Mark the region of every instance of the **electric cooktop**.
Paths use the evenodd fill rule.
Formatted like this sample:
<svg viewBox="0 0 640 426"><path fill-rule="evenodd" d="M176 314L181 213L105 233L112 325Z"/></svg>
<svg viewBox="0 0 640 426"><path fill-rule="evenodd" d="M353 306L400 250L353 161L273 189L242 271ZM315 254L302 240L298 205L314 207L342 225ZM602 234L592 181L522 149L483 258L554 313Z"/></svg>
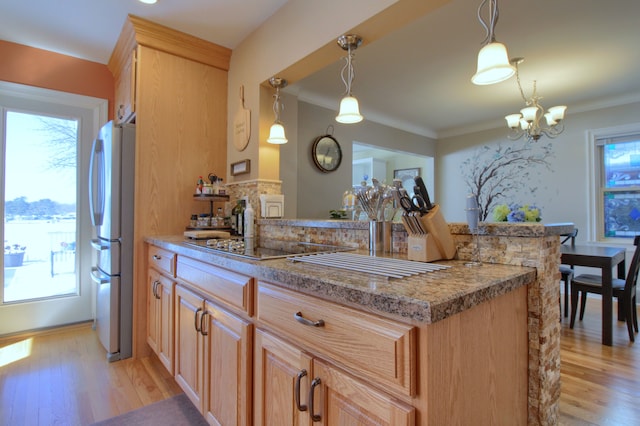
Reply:
<svg viewBox="0 0 640 426"><path fill-rule="evenodd" d="M227 239L217 239L199 240L189 239L185 240L186 244L199 247L216 252L230 254L258 260L262 260L310 254L339 252L355 250L355 248L292 241L270 240L265 241L259 246L255 246L255 239L233 238Z"/></svg>

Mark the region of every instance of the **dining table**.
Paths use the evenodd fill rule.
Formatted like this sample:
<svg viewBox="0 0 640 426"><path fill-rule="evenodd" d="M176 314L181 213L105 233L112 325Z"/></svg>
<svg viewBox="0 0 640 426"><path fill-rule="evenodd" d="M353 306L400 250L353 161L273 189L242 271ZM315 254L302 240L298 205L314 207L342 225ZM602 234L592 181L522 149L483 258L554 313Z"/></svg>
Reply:
<svg viewBox="0 0 640 426"><path fill-rule="evenodd" d="M612 305L613 293L612 288L613 268L617 266L617 278L624 279L626 271L626 264L625 259L626 249L623 247L617 247L593 245L561 245L561 263L567 265L597 268L601 269L602 283L602 344L612 346Z"/></svg>

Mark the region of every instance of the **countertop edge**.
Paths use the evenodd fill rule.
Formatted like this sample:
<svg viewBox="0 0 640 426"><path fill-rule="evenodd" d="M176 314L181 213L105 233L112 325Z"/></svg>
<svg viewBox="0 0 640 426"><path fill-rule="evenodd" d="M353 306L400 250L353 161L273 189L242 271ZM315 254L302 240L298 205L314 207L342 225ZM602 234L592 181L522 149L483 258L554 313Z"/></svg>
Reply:
<svg viewBox="0 0 640 426"><path fill-rule="evenodd" d="M485 264L479 268L486 268L481 272L488 272L490 268L500 269L502 278L496 279L488 278L472 287L461 285L451 286L456 288L446 289L440 282L451 278L444 274L430 273L419 280L410 278L397 281L362 273L350 272L348 276L335 271L340 276L340 280L331 277L324 271L294 262L288 258L264 260L254 260L210 251L186 244L183 236L155 236L145 238L146 242L182 255L251 276L299 292L358 309L408 321L428 324L436 322L492 299L535 281L536 277L536 268L496 264ZM435 262L451 265L452 269L462 274L478 272L464 266L464 261L454 260ZM418 291L419 287L429 284L436 290L436 296L425 297ZM437 290L443 290L440 295Z"/></svg>

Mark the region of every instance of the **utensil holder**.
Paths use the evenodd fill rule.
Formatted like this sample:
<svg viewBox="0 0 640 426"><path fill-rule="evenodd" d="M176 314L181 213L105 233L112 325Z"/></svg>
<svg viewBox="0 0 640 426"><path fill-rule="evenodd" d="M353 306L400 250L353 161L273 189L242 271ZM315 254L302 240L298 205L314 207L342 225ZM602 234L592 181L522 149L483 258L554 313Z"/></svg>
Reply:
<svg viewBox="0 0 640 426"><path fill-rule="evenodd" d="M391 224L383 221L369 221L369 251L371 255L375 255L377 253L391 253Z"/></svg>
<svg viewBox="0 0 640 426"><path fill-rule="evenodd" d="M423 229L427 232L424 234L417 234L409 230L405 221L405 227L409 235L408 242L408 259L413 260L427 262L444 259L453 259L456 254L456 248L448 226L440 210L439 205L434 205L432 209L426 214L419 218Z"/></svg>

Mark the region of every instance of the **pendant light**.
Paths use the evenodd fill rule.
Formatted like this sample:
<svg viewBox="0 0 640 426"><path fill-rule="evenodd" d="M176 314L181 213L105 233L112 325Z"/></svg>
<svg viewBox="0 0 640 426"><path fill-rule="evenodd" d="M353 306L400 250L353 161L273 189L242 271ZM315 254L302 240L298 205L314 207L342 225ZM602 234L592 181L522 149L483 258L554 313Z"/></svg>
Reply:
<svg viewBox="0 0 640 426"><path fill-rule="evenodd" d="M275 121L271 127L269 137L267 138L267 142L273 144L284 144L288 142L286 138L284 128L280 120L280 113L282 106L280 103L280 89L286 87L287 81L281 78L273 77L268 81L272 87L276 89L276 93L274 95L274 102L273 109L275 117Z"/></svg>
<svg viewBox="0 0 640 426"><path fill-rule="evenodd" d="M347 124L357 123L363 120L363 116L360 114L358 100L352 94L351 87L354 76L354 71L352 62L353 56L353 50L357 49L362 43L362 38L354 34L340 36L337 41L338 45L343 49L347 51L347 55L345 59L346 63L341 72L341 77L346 89L346 96L341 100L339 112L336 118L336 122Z"/></svg>
<svg viewBox="0 0 640 426"><path fill-rule="evenodd" d="M478 85L488 85L497 83L506 80L515 74L515 67L510 64L506 47L505 45L496 41L494 32L499 13L496 0L483 0L478 9L477 15L481 24L485 29L487 33L483 43L484 45L479 52L477 62L477 71L471 79L472 83ZM482 7L489 1L489 23L485 22L481 15Z"/></svg>

